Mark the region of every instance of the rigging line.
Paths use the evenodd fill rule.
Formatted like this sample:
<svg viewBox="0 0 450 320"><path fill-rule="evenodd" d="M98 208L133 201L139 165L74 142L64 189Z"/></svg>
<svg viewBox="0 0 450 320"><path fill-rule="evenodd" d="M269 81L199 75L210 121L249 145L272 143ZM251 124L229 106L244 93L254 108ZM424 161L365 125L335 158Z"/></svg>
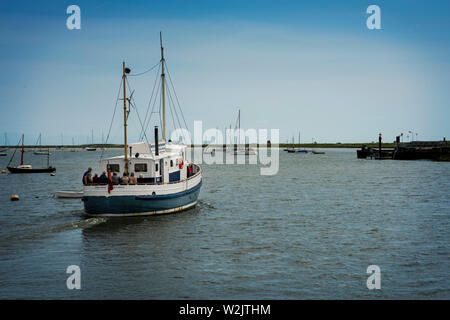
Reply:
<svg viewBox="0 0 450 320"><path fill-rule="evenodd" d="M150 110L150 107L152 103L153 98L153 94L158 91L155 91L155 90L159 76L159 71L161 67L161 62L158 67L158 71L156 73L155 80L153 84L152 93L150 96L150 100L148 101L147 110L145 113L144 124L147 122L148 111Z"/></svg>
<svg viewBox="0 0 450 320"><path fill-rule="evenodd" d="M158 72L156 75L155 82L153 87L152 94L149 101L147 108L146 114L144 120L144 127L146 128L145 131L148 127L148 122L150 122L156 101L157 97L157 93L159 90L161 84L161 79L158 80L160 80L158 83L157 81L159 77L158 76ZM152 108L150 114L147 113L149 112L151 105ZM143 133L142 131L140 134L140 138L143 134ZM152 102L153 98L154 99L153 104L153 106L152 106ZM159 68L158 71L159 73ZM156 92L155 90L156 87ZM147 126L146 124L147 122Z"/></svg>
<svg viewBox="0 0 450 320"><path fill-rule="evenodd" d="M178 106L179 110L180 108L181 115L183 119L186 128L187 130L187 126L181 106L179 102L178 97L175 90L170 74L167 64L166 62L165 64L165 68L166 66L167 73L169 76L169 80L173 89L174 93Z"/></svg>
<svg viewBox="0 0 450 320"><path fill-rule="evenodd" d="M148 104L147 109L144 120L144 126L147 120L148 114L150 108L154 93L155 93L155 87L156 87L159 74L160 66L161 68L161 63L159 63L158 72L157 70L156 75L152 91L150 99ZM140 137L142 134L141 132Z"/></svg>
<svg viewBox="0 0 450 320"><path fill-rule="evenodd" d="M151 121L152 114L155 113L159 113L157 112L152 111L155 109L158 95L156 93L152 108L152 110L147 121L147 122L146 126L144 123L145 127L145 131L149 130L148 129L148 127ZM161 83L161 78L159 82L158 89L157 89L158 91Z"/></svg>
<svg viewBox="0 0 450 320"><path fill-rule="evenodd" d="M143 124L140 117L137 107L137 106L133 97L129 100L130 105L134 107L135 110L139 121L142 128L143 130ZM132 92L134 91L131 91L131 87L129 83L127 78L126 77L126 82L127 86L131 93ZM144 136L148 144L148 140L146 135L144 131Z"/></svg>
<svg viewBox="0 0 450 320"><path fill-rule="evenodd" d="M106 145L107 143L111 132L112 126L116 112L117 108L117 106L119 99L121 88L123 80L122 77L121 79L117 96L116 100L113 114L112 119L110 124L108 133L104 144ZM101 158L102 160L105 149L104 147L100 156L100 160Z"/></svg>
<svg viewBox="0 0 450 320"><path fill-rule="evenodd" d="M163 105L162 100L163 100L163 96L164 95L160 94L160 100L159 111L160 127L162 130L163 132L165 128L163 126L162 112L163 110L162 111L163 106L161 105ZM160 143L158 142L157 142L155 143ZM162 83L162 80L161 81Z"/></svg>
<svg viewBox="0 0 450 320"><path fill-rule="evenodd" d="M155 68L156 66L160 64L160 62L158 62L158 63L154 65L154 66L147 70L143 72L135 74L130 74L127 76L139 76L149 72Z"/></svg>
<svg viewBox="0 0 450 320"><path fill-rule="evenodd" d="M11 157L9 163L8 161L7 168L11 163L17 150L17 148L20 144L22 139L22 136L19 140L18 144L17 144Z"/></svg>
<svg viewBox="0 0 450 320"><path fill-rule="evenodd" d="M182 128L182 126L177 112L176 111L176 105L175 105L171 94L169 89L167 90L169 99L169 103L173 108L175 113L176 119L177 117L178 126L181 130ZM174 130L176 130L175 125L175 123L174 124ZM184 135L184 131L183 134L183 138L185 138ZM173 114L172 112L172 116L173 118ZM176 122L174 121L173 119L173 122Z"/></svg>
<svg viewBox="0 0 450 320"><path fill-rule="evenodd" d="M173 125L174 126L173 130L176 130L177 128L177 124L175 122L175 118L176 115L177 118L177 114L175 109L175 105L173 104L173 100L171 98L170 92L171 91L167 90L168 96L168 104L171 112ZM178 123L178 127L179 125L179 121L177 121ZM175 111L175 116L174 115L174 114Z"/></svg>
<svg viewBox="0 0 450 320"><path fill-rule="evenodd" d="M182 128L181 123L179 119L178 113L176 111L176 106L172 97L172 95L170 90L168 87L168 91L167 89L169 99L173 106L175 112L175 116L176 116L179 128Z"/></svg>
<svg viewBox="0 0 450 320"><path fill-rule="evenodd" d="M170 98L168 100L169 111L170 110L172 116L172 120L174 128L174 130L176 130L175 117L174 117L172 109L175 107L173 106L172 106ZM170 96L170 95L171 94L167 95Z"/></svg>

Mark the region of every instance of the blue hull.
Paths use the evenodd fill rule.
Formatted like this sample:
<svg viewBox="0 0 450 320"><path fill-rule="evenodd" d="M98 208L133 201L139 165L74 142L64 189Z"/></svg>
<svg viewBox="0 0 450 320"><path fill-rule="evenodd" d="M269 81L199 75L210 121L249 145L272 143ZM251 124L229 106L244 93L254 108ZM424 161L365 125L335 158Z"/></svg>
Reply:
<svg viewBox="0 0 450 320"><path fill-rule="evenodd" d="M196 203L202 182L190 189L179 193L167 195L147 196L118 196L102 197L104 196L83 197L85 212L89 215L108 216L145 215L169 213L179 211L193 207Z"/></svg>

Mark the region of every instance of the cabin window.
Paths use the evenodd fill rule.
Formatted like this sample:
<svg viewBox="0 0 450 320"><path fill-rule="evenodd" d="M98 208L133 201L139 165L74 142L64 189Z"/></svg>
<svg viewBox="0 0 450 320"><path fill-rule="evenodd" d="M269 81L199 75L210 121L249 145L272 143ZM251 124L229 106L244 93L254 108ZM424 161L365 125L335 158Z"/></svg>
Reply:
<svg viewBox="0 0 450 320"><path fill-rule="evenodd" d="M173 160L170 160L170 166L173 167Z"/></svg>
<svg viewBox="0 0 450 320"><path fill-rule="evenodd" d="M110 164L108 165L110 170L112 171L110 172L120 172L120 165L118 164Z"/></svg>
<svg viewBox="0 0 450 320"><path fill-rule="evenodd" d="M136 163L135 166L135 172L147 172L147 164L145 163Z"/></svg>
<svg viewBox="0 0 450 320"><path fill-rule="evenodd" d="M155 170L157 173L158 169L158 163L156 163L155 166Z"/></svg>

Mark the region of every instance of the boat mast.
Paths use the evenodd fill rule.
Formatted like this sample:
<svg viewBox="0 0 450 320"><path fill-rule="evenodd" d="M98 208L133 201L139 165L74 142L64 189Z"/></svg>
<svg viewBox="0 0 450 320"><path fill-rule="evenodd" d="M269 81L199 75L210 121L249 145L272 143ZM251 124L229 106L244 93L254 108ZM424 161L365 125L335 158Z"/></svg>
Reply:
<svg viewBox="0 0 450 320"><path fill-rule="evenodd" d="M163 133L162 131L163 140L166 141L166 123L165 102L165 75L164 66L165 62L164 55L164 49L162 43L162 34L160 31L160 36L161 56L161 87L162 93L161 91L162 97L162 102L163 122ZM155 141L155 144L159 142Z"/></svg>
<svg viewBox="0 0 450 320"><path fill-rule="evenodd" d="M128 150L127 139L127 111L126 100L127 102L126 93L126 75L129 71L129 69L125 67L125 62L123 62L123 80L122 78L123 86L123 99L124 107L123 105L124 115L124 163L125 161L124 168L124 174L128 174L128 153L127 148Z"/></svg>
<svg viewBox="0 0 450 320"><path fill-rule="evenodd" d="M21 161L20 165L23 165L23 161L24 149L24 134L22 134L22 144L21 157Z"/></svg>
<svg viewBox="0 0 450 320"><path fill-rule="evenodd" d="M240 108L238 111L238 146L240 143Z"/></svg>

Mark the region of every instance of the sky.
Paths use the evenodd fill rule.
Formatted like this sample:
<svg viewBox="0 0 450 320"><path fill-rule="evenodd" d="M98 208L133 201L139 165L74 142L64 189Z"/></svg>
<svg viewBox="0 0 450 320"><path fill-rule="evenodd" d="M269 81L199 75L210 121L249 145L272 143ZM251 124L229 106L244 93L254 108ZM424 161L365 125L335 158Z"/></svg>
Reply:
<svg viewBox="0 0 450 320"><path fill-rule="evenodd" d="M194 120L202 120L204 129L234 126L240 109L242 129L280 129L280 142L297 140L300 130L302 142L367 142L376 140L380 131L386 141L393 141L397 135L411 131L417 140L439 140L450 137L449 123L450 79L450 1L269 1L265 0L191 1L187 0L143 1L43 1L1 0L0 5L0 64L3 71L0 80L0 145L6 132L9 144L15 145L24 132L26 144L34 144L41 132L43 144L84 144L89 142L100 143L109 131L122 74L122 60L135 73L144 72L160 60L159 32L162 31L167 65L189 129L193 129ZM145 116L157 69L138 77L129 77L138 113ZM81 30L69 30L66 26L67 6L77 4L81 10ZM366 25L368 5L379 5L381 12L381 30L369 30ZM120 144L123 140L121 110L117 108L108 142ZM141 127L136 111L131 110L129 122L129 142L138 141ZM168 132L172 122L168 112ZM151 125L147 135L152 136Z"/></svg>

